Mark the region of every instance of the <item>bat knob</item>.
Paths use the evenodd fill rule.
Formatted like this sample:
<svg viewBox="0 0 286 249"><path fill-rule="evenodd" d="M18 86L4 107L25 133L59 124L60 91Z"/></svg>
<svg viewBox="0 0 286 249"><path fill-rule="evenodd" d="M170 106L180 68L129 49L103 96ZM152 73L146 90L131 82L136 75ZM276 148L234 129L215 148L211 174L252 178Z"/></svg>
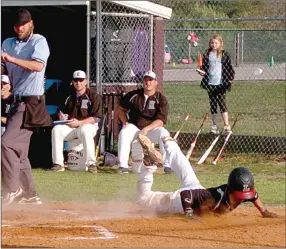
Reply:
<svg viewBox="0 0 286 249"><path fill-rule="evenodd" d="M216 165L218 163L215 161L213 161L212 164Z"/></svg>

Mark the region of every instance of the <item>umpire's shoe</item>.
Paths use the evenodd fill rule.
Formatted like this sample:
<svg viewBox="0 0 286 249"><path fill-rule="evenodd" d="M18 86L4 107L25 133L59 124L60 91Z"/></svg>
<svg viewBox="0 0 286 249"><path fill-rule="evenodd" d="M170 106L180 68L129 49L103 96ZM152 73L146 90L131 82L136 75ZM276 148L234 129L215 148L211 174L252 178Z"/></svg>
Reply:
<svg viewBox="0 0 286 249"><path fill-rule="evenodd" d="M154 148L153 148L151 140L148 137L141 134L138 135L138 140L140 143L143 149L144 157L143 159L144 163L145 166L149 166L153 165L162 166L162 155L159 151Z"/></svg>
<svg viewBox="0 0 286 249"><path fill-rule="evenodd" d="M21 187L20 187L14 192L12 192L8 193L6 197L4 198L3 199L3 204L10 204L18 202L22 197L23 195L23 191Z"/></svg>
<svg viewBox="0 0 286 249"><path fill-rule="evenodd" d="M42 204L42 202L37 193L35 196L29 198L23 197L21 199L18 203L19 204L34 204L38 205Z"/></svg>

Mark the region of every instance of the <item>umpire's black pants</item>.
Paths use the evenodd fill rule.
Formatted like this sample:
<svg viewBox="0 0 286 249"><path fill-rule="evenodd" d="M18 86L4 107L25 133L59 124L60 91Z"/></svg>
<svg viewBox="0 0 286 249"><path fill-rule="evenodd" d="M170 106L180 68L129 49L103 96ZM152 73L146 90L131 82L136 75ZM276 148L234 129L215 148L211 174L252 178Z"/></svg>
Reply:
<svg viewBox="0 0 286 249"><path fill-rule="evenodd" d="M22 187L25 197L28 198L35 196L36 193L34 180L32 175L31 166L28 157L29 146L30 142L30 138L33 132L32 130L23 128L22 126L24 113L25 109L25 102L13 103L10 111L11 115L8 121L6 129L2 137L1 146L2 153L1 154L2 183L2 190L5 194L8 192L14 192L20 187Z"/></svg>

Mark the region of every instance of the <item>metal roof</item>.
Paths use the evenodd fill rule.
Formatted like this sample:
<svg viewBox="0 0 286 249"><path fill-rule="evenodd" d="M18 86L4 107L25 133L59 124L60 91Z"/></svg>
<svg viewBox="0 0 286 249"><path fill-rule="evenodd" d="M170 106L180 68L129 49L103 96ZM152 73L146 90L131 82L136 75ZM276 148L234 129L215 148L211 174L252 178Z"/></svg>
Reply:
<svg viewBox="0 0 286 249"><path fill-rule="evenodd" d="M168 19L171 19L172 9L149 1L115 1L111 0L112 3L144 13L152 14L152 15ZM57 6L78 5L86 5L90 3L88 2L91 2L91 5L95 6L97 2L93 1L83 1L79 0L77 1L63 0L41 0L43 1L35 0L12 0L14 1L8 0L2 0L2 3L1 3L3 7L7 6L32 6L36 8L38 6L52 6L59 7ZM70 10L67 7L66 10Z"/></svg>

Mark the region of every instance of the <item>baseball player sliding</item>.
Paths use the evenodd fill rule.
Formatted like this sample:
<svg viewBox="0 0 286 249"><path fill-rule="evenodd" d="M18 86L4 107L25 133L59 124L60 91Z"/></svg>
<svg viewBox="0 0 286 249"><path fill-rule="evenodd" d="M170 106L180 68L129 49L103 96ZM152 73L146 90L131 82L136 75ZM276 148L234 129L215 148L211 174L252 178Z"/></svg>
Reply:
<svg viewBox="0 0 286 249"><path fill-rule="evenodd" d="M162 156L159 151L153 148L150 139L143 135L139 134L138 139L143 148L144 154L144 163L145 167L142 167L137 184L137 202L138 204L161 213L185 214L187 217L194 218L208 214L223 215L233 210L243 202L252 202L259 211L263 217L268 217L275 218L279 216L274 213L270 212L263 206L254 187L254 179L252 173L246 168L240 167L235 169L229 174L228 183L220 186L206 189L201 185L192 168L189 162L182 152L174 139L170 137L163 137L162 139L166 152L166 158L177 175L181 182L181 188L174 192L155 192L151 190L153 182L153 175L156 170L158 165L162 163Z"/></svg>

